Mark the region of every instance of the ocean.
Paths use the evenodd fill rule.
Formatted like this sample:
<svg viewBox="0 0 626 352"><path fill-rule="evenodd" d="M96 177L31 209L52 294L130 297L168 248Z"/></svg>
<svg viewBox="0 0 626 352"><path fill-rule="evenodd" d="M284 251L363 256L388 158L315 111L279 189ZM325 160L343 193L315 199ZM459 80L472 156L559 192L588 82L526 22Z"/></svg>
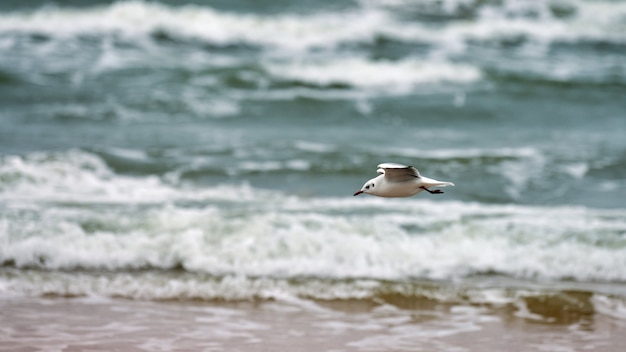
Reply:
<svg viewBox="0 0 626 352"><path fill-rule="evenodd" d="M548 0L544 1L494 0L213 1L73 1L3 1L0 5L0 314L0 350L18 351L622 351L626 329L626 1ZM353 195L384 161L413 165L428 177L456 183L443 193L396 199Z"/></svg>

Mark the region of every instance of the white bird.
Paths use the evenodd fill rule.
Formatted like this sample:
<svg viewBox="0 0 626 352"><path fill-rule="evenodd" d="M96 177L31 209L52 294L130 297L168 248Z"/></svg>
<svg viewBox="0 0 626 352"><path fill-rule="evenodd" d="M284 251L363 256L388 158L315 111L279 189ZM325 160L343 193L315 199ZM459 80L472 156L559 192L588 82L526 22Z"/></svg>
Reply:
<svg viewBox="0 0 626 352"><path fill-rule="evenodd" d="M364 193L382 197L409 197L415 195L424 190L432 194L439 194L444 193L440 190L430 190L429 187L437 187L454 186L454 183L435 180L420 175L419 171L415 167L394 163L384 163L377 166L377 171L380 175L366 182L361 189L354 194L354 196Z"/></svg>

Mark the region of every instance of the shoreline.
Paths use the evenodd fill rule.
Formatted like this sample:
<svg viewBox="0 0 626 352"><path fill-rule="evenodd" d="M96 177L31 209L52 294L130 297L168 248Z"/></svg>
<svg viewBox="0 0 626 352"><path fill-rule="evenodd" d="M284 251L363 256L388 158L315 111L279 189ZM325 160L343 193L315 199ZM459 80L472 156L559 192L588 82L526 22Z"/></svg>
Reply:
<svg viewBox="0 0 626 352"><path fill-rule="evenodd" d="M233 302L151 301L90 297L65 298L57 297L14 297L0 299L2 309L0 349L7 351L37 350L42 351L166 350L171 351L360 351L486 351L517 350L618 351L626 342L626 321L599 314L582 315L566 321L550 321L509 309L496 309L478 305L423 302L403 307L386 304L375 305L363 300Z"/></svg>

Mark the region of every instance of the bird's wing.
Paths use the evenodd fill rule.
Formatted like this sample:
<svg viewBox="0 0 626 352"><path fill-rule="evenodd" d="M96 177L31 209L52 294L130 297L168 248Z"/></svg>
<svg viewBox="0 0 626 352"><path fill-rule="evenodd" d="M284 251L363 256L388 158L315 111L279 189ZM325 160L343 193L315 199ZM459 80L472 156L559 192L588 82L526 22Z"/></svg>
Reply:
<svg viewBox="0 0 626 352"><path fill-rule="evenodd" d="M390 182L403 182L417 178L421 177L418 170L414 167L400 164L392 163L384 163L379 165L378 166L378 173L385 174L385 179Z"/></svg>

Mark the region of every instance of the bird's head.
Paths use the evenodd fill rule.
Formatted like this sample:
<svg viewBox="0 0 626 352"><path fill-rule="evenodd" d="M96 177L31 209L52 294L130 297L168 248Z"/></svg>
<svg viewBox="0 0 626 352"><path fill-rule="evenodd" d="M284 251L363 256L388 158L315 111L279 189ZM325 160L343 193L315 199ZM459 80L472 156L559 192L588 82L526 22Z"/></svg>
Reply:
<svg viewBox="0 0 626 352"><path fill-rule="evenodd" d="M366 182L360 190L353 194L356 196L363 193L369 194L373 194L376 186L376 183L377 179L375 178L376 179L372 179Z"/></svg>

